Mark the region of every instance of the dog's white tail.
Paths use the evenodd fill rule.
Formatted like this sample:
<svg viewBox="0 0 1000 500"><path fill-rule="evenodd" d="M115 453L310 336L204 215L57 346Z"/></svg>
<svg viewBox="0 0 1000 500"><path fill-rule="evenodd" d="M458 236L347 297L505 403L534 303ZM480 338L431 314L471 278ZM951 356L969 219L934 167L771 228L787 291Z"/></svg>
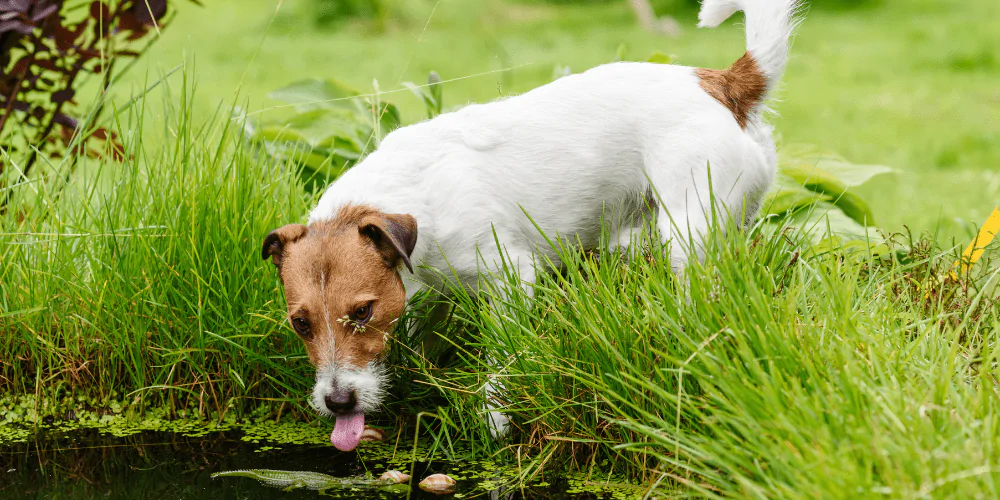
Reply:
<svg viewBox="0 0 1000 500"><path fill-rule="evenodd" d="M802 0L703 0L699 16L699 27L716 27L738 11L744 10L746 21L747 51L756 63L766 80L767 92L771 91L779 82L787 61L791 36L799 21L798 14Z"/></svg>

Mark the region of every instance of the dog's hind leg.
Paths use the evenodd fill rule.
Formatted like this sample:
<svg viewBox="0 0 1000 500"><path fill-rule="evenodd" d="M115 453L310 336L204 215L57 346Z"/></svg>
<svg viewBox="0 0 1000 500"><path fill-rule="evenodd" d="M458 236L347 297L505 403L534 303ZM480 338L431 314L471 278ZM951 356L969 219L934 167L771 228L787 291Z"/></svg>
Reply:
<svg viewBox="0 0 1000 500"><path fill-rule="evenodd" d="M655 233L651 222L655 221L656 204L651 193L647 193L623 206L624 213L620 214L609 223L605 224L609 238L607 242L607 249L624 259L628 259L632 255L630 249L637 246L642 248L647 237Z"/></svg>
<svg viewBox="0 0 1000 500"><path fill-rule="evenodd" d="M695 140L690 140L681 145L674 143L655 146L645 158L646 173L658 205L656 224L661 240L669 246L671 266L676 273L681 275L691 256L702 260L706 235L713 226L726 227L721 222L734 214L740 213L748 195L755 196L765 171L762 167L763 159L758 148L742 135L733 137L729 132L706 133Z"/></svg>
<svg viewBox="0 0 1000 500"><path fill-rule="evenodd" d="M693 207L689 205L690 198L689 191L685 190L678 193L671 193L669 202L665 200L659 204L656 217L656 227L661 241L668 250L671 268L676 275L682 275L692 252L698 253L697 241L706 233L708 228L707 219L701 216L697 201Z"/></svg>

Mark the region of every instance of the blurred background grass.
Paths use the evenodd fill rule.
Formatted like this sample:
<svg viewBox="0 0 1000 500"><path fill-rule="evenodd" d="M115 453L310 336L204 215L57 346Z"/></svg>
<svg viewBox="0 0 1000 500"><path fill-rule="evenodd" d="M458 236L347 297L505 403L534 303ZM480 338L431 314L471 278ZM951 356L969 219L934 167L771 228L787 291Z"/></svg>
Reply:
<svg viewBox="0 0 1000 500"><path fill-rule="evenodd" d="M675 39L644 32L626 1L382 0L376 10L371 1L331 2L361 15L344 20L344 12L320 8L321 0L216 0L199 7L181 3L174 23L118 88L115 102L123 103L150 81L181 63L195 61L198 89L193 95L195 111L209 116L236 100L258 116L279 115L283 110L266 93L294 81L310 77L334 77L368 92L376 79L382 91L397 90L404 81L423 82L431 69L440 73L445 83L446 105L480 102L529 90L550 81L555 65L568 66L574 73L613 60L619 46L625 44L633 56L644 57L656 49L677 56L679 64L724 68L744 51L743 27L732 21L718 30L695 29L697 4L687 0L660 0L656 10L675 17L684 31ZM899 175L883 176L861 191L872 202L879 226L892 230L934 231L939 238L967 240L1000 197L1000 32L993 24L1000 16L1000 2L993 0L822 0L813 2L798 34L773 121L783 146L808 145L859 163L885 164L899 170ZM388 97L400 106L406 123L423 117L422 103L405 91Z"/></svg>

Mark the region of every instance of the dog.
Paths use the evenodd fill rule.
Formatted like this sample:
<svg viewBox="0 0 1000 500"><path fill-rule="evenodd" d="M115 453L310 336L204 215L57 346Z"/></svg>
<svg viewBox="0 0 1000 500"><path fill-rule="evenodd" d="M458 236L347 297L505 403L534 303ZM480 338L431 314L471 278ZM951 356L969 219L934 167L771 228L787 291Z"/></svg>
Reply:
<svg viewBox="0 0 1000 500"><path fill-rule="evenodd" d="M710 213L739 214L751 221L775 175L777 157L770 127L764 122L765 102L779 82L787 60L791 36L798 20L799 0L704 0L699 15L699 27L716 27L740 9L746 14L747 51L726 71L649 63L617 62L565 77L521 95L460 109L389 133L377 149L328 186L306 224L290 224L272 231L263 241L262 256L276 265L285 291L290 325L302 339L317 374L311 402L319 414L337 419L330 439L339 450L354 450L362 436L365 414L377 409L386 393L386 370L380 362L394 327L412 297L422 288L442 288L444 274L472 288L504 262L518 273L529 293L541 257L557 258L543 235L556 235L577 242L584 250L598 247L603 231L610 231L612 245L626 249L647 220L654 220L658 235L667 246L672 268L680 274L692 251L701 257L697 242L709 229ZM488 416L493 430L504 433L508 422L498 411Z"/></svg>

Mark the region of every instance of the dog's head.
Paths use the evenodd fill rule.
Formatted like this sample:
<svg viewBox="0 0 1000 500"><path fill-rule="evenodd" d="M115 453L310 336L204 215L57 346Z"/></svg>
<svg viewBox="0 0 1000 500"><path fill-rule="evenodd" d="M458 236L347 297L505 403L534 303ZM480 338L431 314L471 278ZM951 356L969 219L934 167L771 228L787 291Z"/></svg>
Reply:
<svg viewBox="0 0 1000 500"><path fill-rule="evenodd" d="M392 329L404 310L406 295L399 269L403 264L412 272L410 257L416 244L417 230L416 220L410 215L385 213L368 206L348 205L340 209L333 218L308 225L291 224L272 231L264 240L262 254L264 259L270 258L278 270L284 287L290 324L304 342L310 359L317 371L312 404L321 415L338 417L338 427L343 416L354 418L376 408L381 403L385 372L380 362Z"/></svg>

